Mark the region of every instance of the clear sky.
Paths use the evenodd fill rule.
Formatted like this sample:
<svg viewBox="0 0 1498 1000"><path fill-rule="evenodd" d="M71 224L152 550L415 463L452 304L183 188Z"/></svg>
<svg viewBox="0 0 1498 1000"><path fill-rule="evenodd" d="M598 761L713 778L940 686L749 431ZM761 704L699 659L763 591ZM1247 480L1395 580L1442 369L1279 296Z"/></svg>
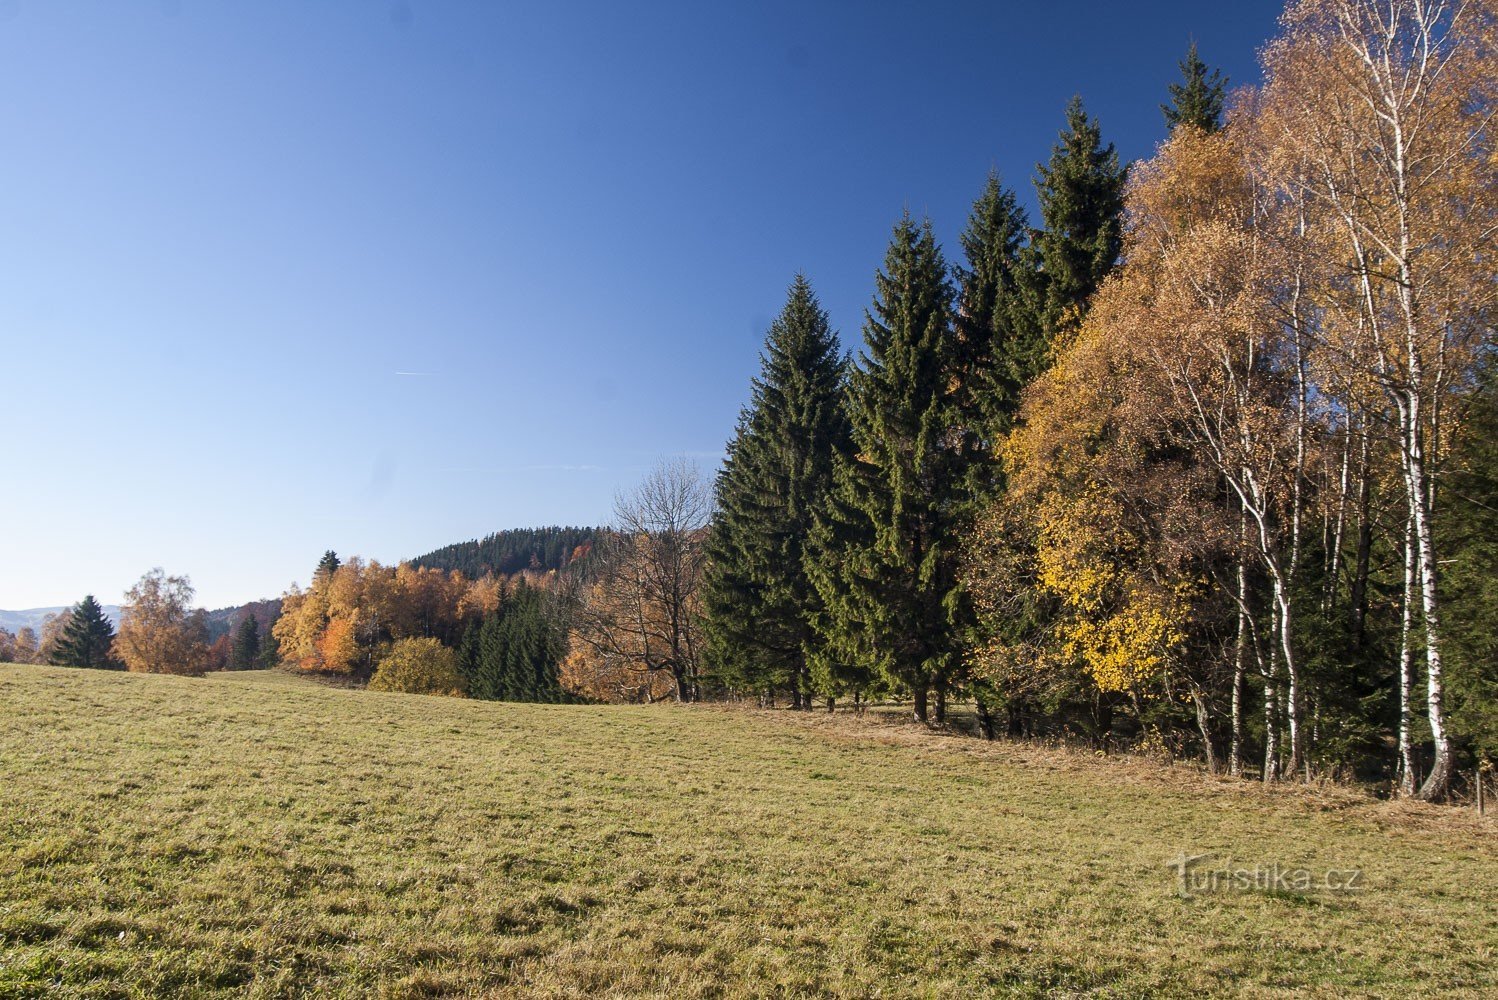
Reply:
<svg viewBox="0 0 1498 1000"><path fill-rule="evenodd" d="M1079 93L1127 160L1147 155L1165 132L1158 107L1190 38L1239 85L1255 80L1255 51L1274 30L1277 2L708 3L275 2L0 0L0 410L7 453L0 497L0 608L71 604L90 591L108 604L152 565L191 576L206 607L275 595L308 575L324 548L391 561L505 527L606 521L615 491L630 486L658 456L690 454L712 471L744 400L764 332L796 270L804 270L851 348L891 229L903 208L931 217L951 259L968 207L993 167L1033 211L1033 165L1048 155L1069 97Z"/></svg>

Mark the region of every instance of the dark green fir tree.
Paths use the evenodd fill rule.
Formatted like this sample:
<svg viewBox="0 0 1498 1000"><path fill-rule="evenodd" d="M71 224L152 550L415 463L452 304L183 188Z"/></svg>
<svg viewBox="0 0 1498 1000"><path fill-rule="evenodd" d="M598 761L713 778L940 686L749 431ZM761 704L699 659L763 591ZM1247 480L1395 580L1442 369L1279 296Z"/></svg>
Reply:
<svg viewBox="0 0 1498 1000"><path fill-rule="evenodd" d="M1074 98L1066 110L1066 124L1047 164L1038 165L1035 183L1039 200L1042 228L1032 234L1027 271L1033 277L1026 289L1027 306L1032 315L1022 338L1013 343L1008 378L1023 387L1050 366L1054 342L1062 332L1078 326L1093 294L1118 261L1122 243L1125 171L1112 144L1103 144L1098 123L1087 115L1079 98Z"/></svg>
<svg viewBox="0 0 1498 1000"><path fill-rule="evenodd" d="M1436 526L1440 551L1445 553L1440 581L1448 630L1449 667L1447 677L1448 705L1455 729L1465 735L1473 756L1492 765L1498 762L1498 361L1489 358L1480 373L1474 393L1468 398L1454 438L1443 490L1444 504Z"/></svg>
<svg viewBox="0 0 1498 1000"><path fill-rule="evenodd" d="M784 308L768 332L759 375L752 383L751 400L741 417L716 484L717 506L708 541L709 560L703 599L708 663L724 684L760 693L789 692L795 707L809 707L814 686L811 665L819 643L811 623L818 597L808 575L804 550L815 513L833 483L833 454L846 448L849 430L841 399L845 368L836 337L807 279L799 274L791 285Z"/></svg>
<svg viewBox="0 0 1498 1000"><path fill-rule="evenodd" d="M994 472L992 444L1010 428L1023 386L1018 380L1024 348L1034 339L1032 314L1025 307L1024 288L1034 283L1025 251L1028 222L1013 193L1004 188L996 175L990 175L980 198L975 202L961 239L966 265L955 268L958 292L955 326L958 335L961 393L958 403L964 415L965 433L964 446L976 497L989 493Z"/></svg>
<svg viewBox="0 0 1498 1000"><path fill-rule="evenodd" d="M559 663L565 651L565 638L554 619L550 602L554 599L543 591L527 586L523 581L507 594L499 609L468 629L459 647L460 671L464 676L470 697L491 700L553 702L564 700L559 678Z"/></svg>
<svg viewBox="0 0 1498 1000"><path fill-rule="evenodd" d="M237 627L232 640L229 665L231 670L243 670L256 669L260 664L261 648L260 631L254 615L246 612Z"/></svg>
<svg viewBox="0 0 1498 1000"><path fill-rule="evenodd" d="M1178 64L1183 78L1182 82L1169 85L1170 103L1160 105L1167 125L1172 131L1182 125L1188 125L1210 133L1221 129L1227 80L1218 70L1211 70L1200 58L1194 40L1190 45L1185 59Z"/></svg>
<svg viewBox="0 0 1498 1000"><path fill-rule="evenodd" d="M341 561L334 550L326 550L319 561L314 573L314 580L325 580L331 577L341 566Z"/></svg>
<svg viewBox="0 0 1498 1000"><path fill-rule="evenodd" d="M852 428L852 449L835 463L835 487L818 519L814 535L813 580L825 609L816 619L830 655L843 664L871 664L880 680L913 696L917 719L928 719L928 696L936 694L935 722L943 722L946 695L958 679L964 601L956 573L963 487L961 447L955 441L962 420L954 401L963 356L953 328L953 292L945 262L928 223L918 225L907 216L896 227L864 327L865 355L850 373L846 404Z"/></svg>
<svg viewBox="0 0 1498 1000"><path fill-rule="evenodd" d="M111 654L115 633L113 627L92 595L88 595L72 609L67 625L52 649L50 660L55 665L108 669L118 667Z"/></svg>

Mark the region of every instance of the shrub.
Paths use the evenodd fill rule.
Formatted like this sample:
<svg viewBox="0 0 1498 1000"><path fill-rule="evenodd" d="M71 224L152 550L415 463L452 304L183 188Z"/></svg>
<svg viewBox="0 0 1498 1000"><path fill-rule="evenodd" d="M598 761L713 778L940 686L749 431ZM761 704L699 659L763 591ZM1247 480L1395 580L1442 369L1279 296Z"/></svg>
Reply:
<svg viewBox="0 0 1498 1000"><path fill-rule="evenodd" d="M434 694L461 697L465 695L463 678L459 672L457 654L434 638L407 638L395 642L388 653L379 663L369 684L369 690L421 694Z"/></svg>

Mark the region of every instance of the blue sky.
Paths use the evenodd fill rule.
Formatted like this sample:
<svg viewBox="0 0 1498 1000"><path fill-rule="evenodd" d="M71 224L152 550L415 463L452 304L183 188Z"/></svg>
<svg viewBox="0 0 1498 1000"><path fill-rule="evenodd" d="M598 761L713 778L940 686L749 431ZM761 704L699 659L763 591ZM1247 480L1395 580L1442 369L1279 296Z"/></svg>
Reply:
<svg viewBox="0 0 1498 1000"><path fill-rule="evenodd" d="M109 603L152 565L191 575L207 607L274 595L308 574L325 547L391 561L504 527L605 521L614 497L660 456L690 454L711 472L746 394L764 332L796 270L805 270L852 348L891 227L903 209L930 215L951 257L968 208L993 167L1033 210L1032 169L1050 151L1068 98L1079 93L1126 159L1148 155L1164 132L1158 105L1190 38L1239 85L1255 80L1255 51L1272 33L1279 3L716 3L56 2L0 1L0 365L8 475L0 499L0 608L72 603L89 591Z"/></svg>

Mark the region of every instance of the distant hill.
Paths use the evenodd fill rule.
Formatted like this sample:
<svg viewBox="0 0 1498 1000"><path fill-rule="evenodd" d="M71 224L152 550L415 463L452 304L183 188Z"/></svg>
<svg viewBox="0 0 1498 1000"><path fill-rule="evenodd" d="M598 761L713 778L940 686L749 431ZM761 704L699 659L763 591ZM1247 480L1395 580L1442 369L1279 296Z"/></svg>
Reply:
<svg viewBox="0 0 1498 1000"><path fill-rule="evenodd" d="M279 616L281 603L279 598L252 602L247 604L208 611L207 616L210 640L229 632L238 624L245 612L252 613L263 630L268 627ZM12 611L0 610L0 627L14 633L23 627L29 627L40 633L43 623L48 615L65 611L69 608L60 606ZM117 630L120 621L121 609L119 605L104 605L101 609Z"/></svg>
<svg viewBox="0 0 1498 1000"><path fill-rule="evenodd" d="M68 606L60 606L12 611L0 610L0 627L13 633L24 627L29 627L40 633L44 621L48 615L68 610ZM117 605L104 605L101 610L117 629L119 623L121 608Z"/></svg>
<svg viewBox="0 0 1498 1000"><path fill-rule="evenodd" d="M410 560L413 565L450 571L455 570L470 578L477 578L489 573L497 575L512 575L523 570L562 571L586 560L602 528L550 526L541 528L515 529L497 532L482 539L448 545Z"/></svg>

